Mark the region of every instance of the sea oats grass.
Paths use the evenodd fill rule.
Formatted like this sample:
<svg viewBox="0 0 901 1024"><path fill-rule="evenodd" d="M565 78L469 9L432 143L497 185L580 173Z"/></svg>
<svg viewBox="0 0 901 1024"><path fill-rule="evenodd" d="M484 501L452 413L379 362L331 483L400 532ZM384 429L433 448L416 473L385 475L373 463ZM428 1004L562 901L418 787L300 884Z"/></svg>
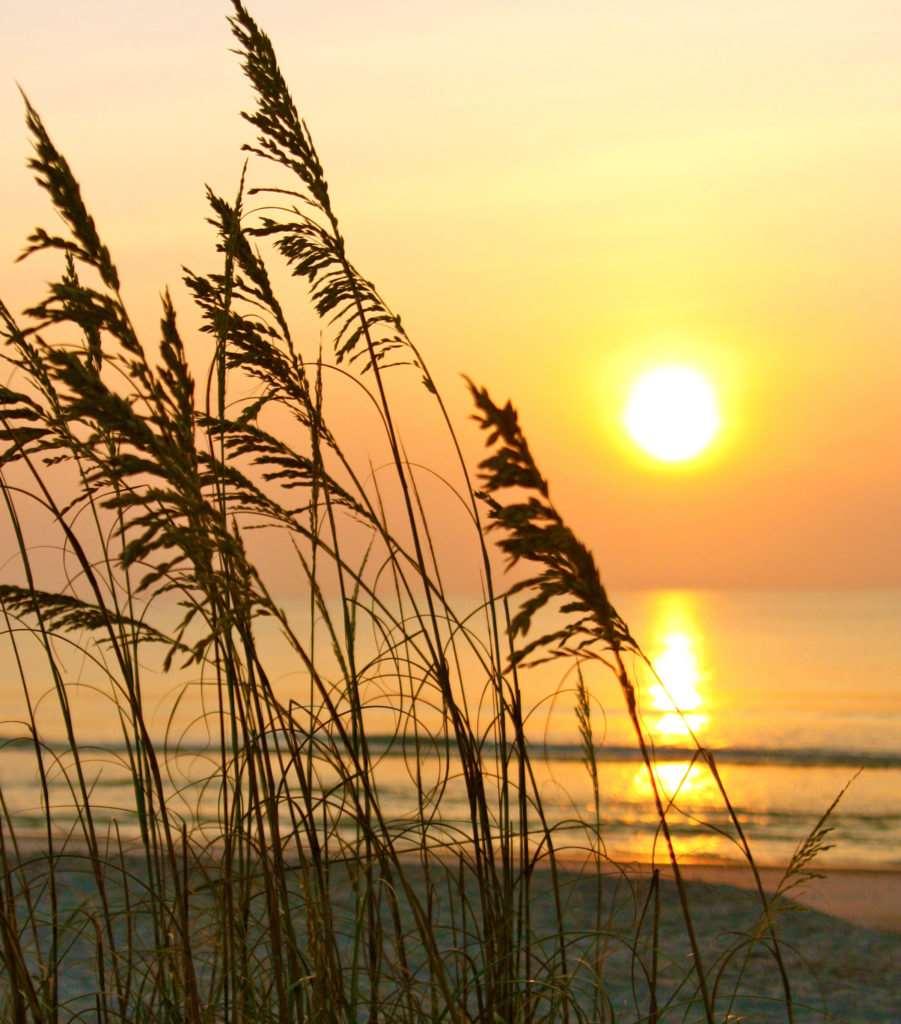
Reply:
<svg viewBox="0 0 901 1024"><path fill-rule="evenodd" d="M247 187L247 166L231 201L207 191L218 265L183 276L213 355L199 372L189 357L173 301L164 293L156 347L141 342L122 297L120 275L70 168L27 99L33 173L63 221L64 234L35 230L23 255L61 253L63 273L21 318L0 304L7 383L0 391L0 489L17 556L0 592L4 629L25 712L7 731L8 751L28 760L42 800L30 818L0 787L0 1019L12 1021L285 1022L500 1022L733 1020L754 1001L731 968L736 957L764 948L782 978L774 1019L794 1020L795 1011L771 902L759 887L762 927L710 961L702 948L671 825L678 810L659 791L629 661L648 661L607 595L593 557L553 505L513 411L472 385L477 417L488 434L479 490L472 485L457 436L424 358L373 284L352 264L314 142L291 97L269 39L237 0L230 19L243 69L253 88L251 161L273 161L294 186ZM589 663L609 666L624 699L651 787L679 917L667 916L659 870L643 875L608 858L604 838L604 781L591 692L581 671ZM590 812L562 822L548 818L536 769L543 752L528 736L528 672L548 658L576 665L574 716L593 796ZM445 424L452 468L444 474L473 538L473 571L484 596L472 607L450 599L440 569L448 555L433 524L426 476L407 457L400 410L410 388L424 388ZM303 283L334 356L293 333L265 262L275 256ZM373 411L381 431L361 459L360 437L345 437L330 421L330 389L340 385ZM98 748L83 731L73 653L107 701L116 736ZM303 614L281 602L260 559L261 536L287 559ZM161 729L145 696L153 663L172 678L167 724ZM529 570L504 591L490 558L492 531L507 558ZM297 668L290 689L271 677L271 633ZM55 570L36 557L35 520L61 553ZM738 850L753 868L752 851L723 789ZM805 873L825 834L822 829L801 852L793 870ZM533 638L532 622L553 607L555 626ZM200 711L185 725L178 714L194 698ZM248 213L252 195L280 204Z"/></svg>

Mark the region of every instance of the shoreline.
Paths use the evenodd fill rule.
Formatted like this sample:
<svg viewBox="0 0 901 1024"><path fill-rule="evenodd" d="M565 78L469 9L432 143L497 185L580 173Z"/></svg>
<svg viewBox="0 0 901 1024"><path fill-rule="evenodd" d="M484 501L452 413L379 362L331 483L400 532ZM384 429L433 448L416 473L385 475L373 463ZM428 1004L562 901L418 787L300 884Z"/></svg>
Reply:
<svg viewBox="0 0 901 1024"><path fill-rule="evenodd" d="M858 926L901 935L901 868L890 867L842 865L824 866L785 893L792 901L810 909L851 923ZM690 862L678 864L682 875L687 882L729 886L746 892L757 889L754 875L746 862ZM616 876L622 870L636 878L649 877L656 866L663 879L673 880L673 872L669 863L652 864L627 859L606 864L605 875ZM593 858L563 855L557 858L557 870L568 875L582 875L593 870ZM41 861L46 854L46 844L35 838L18 843L18 855L11 858L12 864L23 861ZM784 874L784 867L758 865L757 869L763 889L768 895L776 892ZM63 843L56 854L64 860L85 858L87 851L77 844ZM136 847L126 850L126 861L141 860ZM547 861L539 861L532 869L540 874L548 870ZM413 865L417 859L401 855ZM113 860L118 860L118 854L110 851Z"/></svg>

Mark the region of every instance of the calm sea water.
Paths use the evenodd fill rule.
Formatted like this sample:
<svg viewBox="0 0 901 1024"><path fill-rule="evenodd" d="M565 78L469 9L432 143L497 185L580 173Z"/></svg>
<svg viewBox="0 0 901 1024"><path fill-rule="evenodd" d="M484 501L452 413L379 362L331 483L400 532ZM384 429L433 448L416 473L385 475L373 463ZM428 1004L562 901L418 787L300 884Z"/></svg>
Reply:
<svg viewBox="0 0 901 1024"><path fill-rule="evenodd" d="M651 660L657 675L634 663L644 724L657 754L657 780L671 802L669 818L683 857L708 861L737 859L740 851L718 829L730 831L729 818L713 775L702 761L693 760L693 737L712 751L735 811L761 864L783 865L838 794L848 787L831 816L833 848L823 855L823 866L901 867L901 590L848 591L650 591L621 594L616 603ZM645 860L659 850L648 776L636 753L630 724L614 679L600 665L584 674L592 696L604 840L610 856ZM522 688L530 713L528 729L535 745L537 777L549 819L562 822L592 813L592 791L579 748L572 670L558 662L522 674ZM171 783L194 812L216 819L215 788L201 785L211 766L204 754L204 714L212 697L201 679L165 678L148 671L144 694L158 735L168 734L173 751ZM60 648L70 678L78 681L73 706L78 734L99 746L92 777L96 799L123 828L129 828L127 778L101 751L116 750L117 718L112 712L103 663L72 648ZM415 803L414 784L400 745L389 743L390 714L374 712L370 719L385 805L400 817ZM31 754L22 744L7 743L0 752L0 781L8 804L24 830L38 826L40 801ZM263 639L279 694L306 701L305 677L274 634ZM7 678L0 699L3 736L21 736L22 699L11 659L5 658ZM452 783L441 795L440 818L451 827L467 817L463 791ZM464 666L463 677L473 681L465 696L475 717L490 719L480 675ZM61 741L64 732L47 699L37 709L47 739ZM25 648L25 660L34 695L42 691L40 655ZM60 771L54 782L58 820L75 813L67 805L67 785ZM361 628L357 652L364 664L379 644ZM396 684L382 665L372 674L387 695ZM425 779L442 774L440 752L424 762ZM55 748L64 764L64 742Z"/></svg>

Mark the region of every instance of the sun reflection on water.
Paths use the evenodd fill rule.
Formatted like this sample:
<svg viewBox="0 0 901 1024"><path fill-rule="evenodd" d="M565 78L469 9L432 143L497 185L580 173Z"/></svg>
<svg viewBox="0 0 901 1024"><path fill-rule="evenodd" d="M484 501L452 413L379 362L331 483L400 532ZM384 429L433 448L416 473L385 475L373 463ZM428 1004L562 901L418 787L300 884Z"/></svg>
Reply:
<svg viewBox="0 0 901 1024"><path fill-rule="evenodd" d="M686 751L686 756L678 756L673 749L653 758L653 777L657 793L662 800L668 815L678 816L680 821L697 823L719 806L717 783L704 759L690 756L696 742L707 743L716 703L704 634L699 623L698 599L690 593L672 591L654 596L650 609L648 654L652 671L643 676L642 697L643 721L649 738L658 749L668 747ZM705 857L715 852L717 841L699 829L697 833L681 834L674 840L680 857ZM630 795L639 805L647 806L654 794L647 768L643 765L635 768L631 780Z"/></svg>
<svg viewBox="0 0 901 1024"><path fill-rule="evenodd" d="M654 764L654 773L660 793L666 801L673 801L681 807L689 806L695 809L716 801L717 792L715 783L706 764L696 761L671 761ZM635 770L631 783L631 790L635 797L646 800L653 796L646 768L643 766Z"/></svg>
<svg viewBox="0 0 901 1024"><path fill-rule="evenodd" d="M691 598L682 593L671 593L661 596L654 615L652 656L651 661L656 677L651 679L648 692L652 714L649 718L653 738L658 742L669 743L684 741L706 729L710 722L708 686L709 676L703 662L703 636L697 625Z"/></svg>

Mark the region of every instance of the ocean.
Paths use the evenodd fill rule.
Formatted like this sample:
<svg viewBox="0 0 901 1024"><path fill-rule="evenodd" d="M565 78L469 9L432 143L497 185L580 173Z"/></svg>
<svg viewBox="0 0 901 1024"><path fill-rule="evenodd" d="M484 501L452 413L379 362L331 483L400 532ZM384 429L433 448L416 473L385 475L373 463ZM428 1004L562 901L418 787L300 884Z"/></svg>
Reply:
<svg viewBox="0 0 901 1024"><path fill-rule="evenodd" d="M654 669L631 659L645 733L655 752L657 781L668 805L668 817L679 853L686 861L729 862L742 859L731 815L741 824L758 864L783 867L839 795L826 824L832 828L817 862L821 867L901 868L901 590L635 591L612 596ZM583 669L591 700L604 850L615 860L664 860L647 772L638 754L624 700L611 673L597 662ZM536 780L548 819L560 826L560 849L584 850L584 832L572 823L594 815L593 792L575 713L575 670L559 660L522 672L521 681ZM215 821L217 795L209 753L211 685L198 674L161 676L149 662L143 688L153 730L168 741L169 784L191 818ZM136 828L118 723L109 694L113 677L101 654L61 643L58 650L71 680L77 736L96 747L87 764L102 824L115 820L123 835ZM31 748L23 738L23 701L12 658L5 656L7 678L0 699L0 787L20 833L40 835L41 801ZM28 679L39 719L51 761L51 800L58 825L74 824L64 730L49 695L50 679L38 649L21 648ZM417 801L409 745L399 741L390 710L383 708L368 716L379 784L388 812L401 821ZM462 786L453 778L436 793L447 764L447 750L438 740L421 755L419 786L435 785L435 820L449 831L465 821L468 812ZM277 693L304 704L309 700L305 676L269 624L260 640ZM357 649L387 707L400 683L375 652L384 651L385 639L358 629ZM490 743L491 710L479 672L462 667L461 676L473 682L463 696ZM696 754L697 743L711 753L732 807L730 815L708 763ZM422 723L442 720L424 693L419 696Z"/></svg>

